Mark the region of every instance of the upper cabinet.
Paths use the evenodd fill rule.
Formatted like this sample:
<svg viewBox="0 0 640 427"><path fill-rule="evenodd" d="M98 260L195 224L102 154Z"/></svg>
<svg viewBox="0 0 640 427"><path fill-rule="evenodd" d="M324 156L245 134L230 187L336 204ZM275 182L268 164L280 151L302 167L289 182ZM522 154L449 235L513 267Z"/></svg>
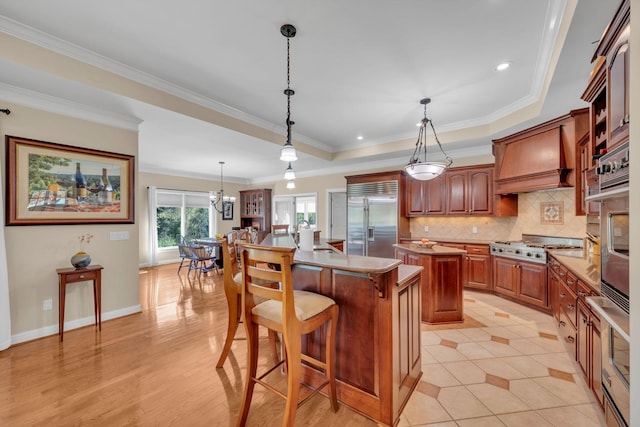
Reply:
<svg viewBox="0 0 640 427"><path fill-rule="evenodd" d="M437 215L442 215L446 214L445 184L446 183L444 174L434 179L425 181L408 178L406 199L407 203L407 216Z"/></svg>
<svg viewBox="0 0 640 427"><path fill-rule="evenodd" d="M493 181L492 176L493 168L473 168L471 169L461 168L446 174L447 183L446 187L447 193L448 208L447 212L451 215L479 215L484 216L492 214Z"/></svg>
<svg viewBox="0 0 640 427"><path fill-rule="evenodd" d="M574 187L576 180L576 142L588 131L589 125L588 108L571 111L565 115L517 133L493 141L493 152L495 159L495 181L497 194L504 194L552 189L566 187Z"/></svg>
<svg viewBox="0 0 640 427"><path fill-rule="evenodd" d="M406 211L408 217L427 216L467 216L471 215L480 216L517 216L517 195L496 195L494 190L493 173L493 164L451 168L442 175L432 180L422 181L408 178L406 197Z"/></svg>
<svg viewBox="0 0 640 427"><path fill-rule="evenodd" d="M589 111L589 138L578 142L578 151L583 187L580 192L581 202L576 204L576 213L596 216L600 213L596 202L585 203L584 198L598 189L598 181L596 173L597 159L608 150L628 140L630 115L629 114L630 46L629 42L630 32L630 0L623 0L601 37L592 60L594 64L587 86L581 98L590 104Z"/></svg>
<svg viewBox="0 0 640 427"><path fill-rule="evenodd" d="M596 53L606 57L607 70L609 140L609 149L628 139L629 131L629 91L630 69L630 51L629 47L630 29L630 8L629 1L624 1L610 26L605 32ZM602 45L602 40L606 40L611 47Z"/></svg>

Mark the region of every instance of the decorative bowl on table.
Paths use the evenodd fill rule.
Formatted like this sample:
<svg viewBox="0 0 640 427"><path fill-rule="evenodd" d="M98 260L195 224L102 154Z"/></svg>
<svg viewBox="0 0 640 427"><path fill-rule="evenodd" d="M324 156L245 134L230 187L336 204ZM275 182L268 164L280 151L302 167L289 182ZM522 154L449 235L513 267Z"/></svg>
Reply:
<svg viewBox="0 0 640 427"><path fill-rule="evenodd" d="M414 241L413 243L415 244L417 248L429 249L436 245L438 243L434 241L429 241L425 242L421 241Z"/></svg>

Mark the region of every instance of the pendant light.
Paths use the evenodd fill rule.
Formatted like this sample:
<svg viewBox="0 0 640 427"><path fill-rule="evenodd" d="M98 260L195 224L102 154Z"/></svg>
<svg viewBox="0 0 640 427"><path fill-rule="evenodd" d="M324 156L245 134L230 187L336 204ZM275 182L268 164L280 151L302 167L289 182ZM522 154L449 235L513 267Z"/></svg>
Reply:
<svg viewBox="0 0 640 427"><path fill-rule="evenodd" d="M425 181L433 179L442 174L446 169L450 167L453 162L451 158L446 154L438 138L432 122L426 115L426 105L431 102L431 98L423 98L420 102L424 107L424 116L420 124L418 139L416 143L416 147L408 163L405 167L405 170L412 178ZM440 149L446 160L446 163L440 162L428 162L426 156L426 130L428 124L434 135L436 141Z"/></svg>
<svg viewBox="0 0 640 427"><path fill-rule="evenodd" d="M287 97L287 116L286 120L287 130L287 139L281 150L280 160L289 162L296 161L297 159L296 151L291 142L291 126L295 124L290 119L290 97L296 93L290 87L290 39L296 36L296 29L293 25L287 24L281 26L280 31L282 35L286 37L287 41L287 89L284 90L284 93Z"/></svg>
<svg viewBox="0 0 640 427"><path fill-rule="evenodd" d="M287 180L294 180L295 178L295 173L292 167L291 162L290 161L286 170L285 169L284 179Z"/></svg>
<svg viewBox="0 0 640 427"><path fill-rule="evenodd" d="M226 163L223 161L219 161L220 167L220 190L211 196L211 204L214 209L219 213L223 213L225 205L229 203L231 204L235 203L235 197L231 196L225 196L223 188L223 165Z"/></svg>

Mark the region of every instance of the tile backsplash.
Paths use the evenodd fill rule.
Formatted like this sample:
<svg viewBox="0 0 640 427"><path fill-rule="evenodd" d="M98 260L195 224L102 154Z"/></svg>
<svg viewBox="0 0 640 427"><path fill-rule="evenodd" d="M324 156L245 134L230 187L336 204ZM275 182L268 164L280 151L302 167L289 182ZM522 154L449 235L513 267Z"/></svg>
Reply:
<svg viewBox="0 0 640 427"><path fill-rule="evenodd" d="M520 240L522 233L582 238L585 234L586 228L586 220L584 216L575 216L575 189L566 189L525 193L520 193L518 197L518 217L430 217L410 218L411 238L436 238L443 239L447 238L474 241L472 240ZM428 232L423 231L425 226L429 228ZM541 212L541 207L548 210ZM474 226L477 232L473 233Z"/></svg>

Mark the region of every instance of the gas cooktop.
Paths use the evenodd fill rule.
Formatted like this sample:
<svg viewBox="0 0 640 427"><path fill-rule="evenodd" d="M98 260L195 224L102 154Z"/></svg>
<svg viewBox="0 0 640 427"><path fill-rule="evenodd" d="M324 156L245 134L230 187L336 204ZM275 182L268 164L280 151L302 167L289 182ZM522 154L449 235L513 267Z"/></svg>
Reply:
<svg viewBox="0 0 640 427"><path fill-rule="evenodd" d="M547 254L546 250L553 249L565 249L582 248L583 243L582 239L523 234L521 240L515 241L496 241L490 245L491 254L516 259L520 259L543 264L547 262Z"/></svg>

